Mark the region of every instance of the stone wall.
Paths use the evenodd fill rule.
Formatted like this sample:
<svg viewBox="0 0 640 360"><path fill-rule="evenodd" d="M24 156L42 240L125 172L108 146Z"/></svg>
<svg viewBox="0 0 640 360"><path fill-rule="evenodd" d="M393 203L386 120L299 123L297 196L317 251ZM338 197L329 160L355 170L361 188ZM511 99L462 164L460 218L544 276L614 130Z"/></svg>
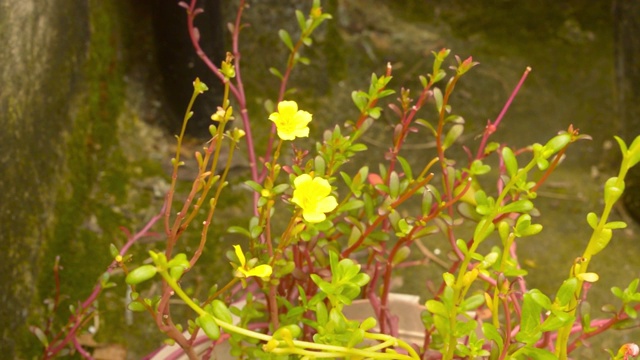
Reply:
<svg viewBox="0 0 640 360"><path fill-rule="evenodd" d="M123 104L123 79L118 57L122 55L122 36L118 12L122 10L115 2L98 0L75 1L53 0L34 0L16 1L0 0L0 43L4 44L0 56L0 177L0 257L0 303L0 328L2 332L0 351L6 359L30 357L35 346L26 325L41 318L44 298L51 295L51 268L56 255L76 247L82 257L105 252L104 244L97 244L95 249L82 248L77 230L87 219L88 198L97 180L100 168L112 155L116 146L117 119ZM96 279L96 274L90 271L86 275L79 272L75 279ZM65 245L57 249L55 243ZM42 284L49 284L41 292Z"/></svg>
<svg viewBox="0 0 640 360"><path fill-rule="evenodd" d="M81 0L30 0L18 1L0 0L0 104L0 285L3 289L0 293L0 351L4 358L34 358L42 348L28 329L28 325L41 325L47 317L45 302L55 294L53 267L56 257L60 255L60 294L63 301L53 320L64 323L71 313L68 307L85 298L110 261L109 244L122 244L125 237L120 227L137 228L160 208L163 191L153 188L164 181L164 173L158 162L167 158L166 145L174 138L146 122L166 125L175 131L183 116L175 112L182 99L173 99L176 91L183 92L185 87L163 74L177 73L189 89L195 76L212 77L208 70L192 65L198 60L190 47L184 24L184 12L175 1ZM109 340L122 341L122 303L124 299L124 286L120 283L110 296L120 302L115 321L103 321L101 333L111 331ZM202 36L210 41L206 50L221 57L222 22L218 21L201 30ZM172 27L185 36L182 45L156 39L170 32ZM211 11L219 8L218 0L202 1ZM157 60L163 53L167 53L176 52L171 60L161 62ZM208 14L204 22L220 18L220 14ZM172 15L169 20L157 17L162 13ZM175 91L163 91L163 77L165 86Z"/></svg>

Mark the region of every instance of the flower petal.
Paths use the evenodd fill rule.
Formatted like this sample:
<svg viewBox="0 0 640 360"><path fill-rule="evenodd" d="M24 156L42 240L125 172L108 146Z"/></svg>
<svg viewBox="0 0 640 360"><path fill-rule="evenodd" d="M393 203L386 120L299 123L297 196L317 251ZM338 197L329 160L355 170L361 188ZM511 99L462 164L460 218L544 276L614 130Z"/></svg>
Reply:
<svg viewBox="0 0 640 360"><path fill-rule="evenodd" d="M323 178L318 177L313 179L314 188L314 192L316 193L318 197L324 197L330 194L331 190L331 186L327 180Z"/></svg>
<svg viewBox="0 0 640 360"><path fill-rule="evenodd" d="M292 132L293 136L292 136L294 140L297 137L308 137L309 135L309 128L304 128L302 129L297 129ZM286 139L285 139L281 137L284 140L288 140Z"/></svg>
<svg viewBox="0 0 640 360"><path fill-rule="evenodd" d="M311 122L312 118L312 114L306 111L301 110L296 112L293 119L297 126L301 127L305 127Z"/></svg>
<svg viewBox="0 0 640 360"><path fill-rule="evenodd" d="M295 188L298 188L303 184L312 180L312 177L308 174L302 174L294 179L294 184Z"/></svg>
<svg viewBox="0 0 640 360"><path fill-rule="evenodd" d="M305 211L303 210L303 219L310 223L318 223L323 221L326 219L326 215L324 213L320 212L316 212Z"/></svg>
<svg viewBox="0 0 640 360"><path fill-rule="evenodd" d="M288 132L282 131L279 128L277 131L278 137L282 140L293 140L296 138L295 134L292 134Z"/></svg>
<svg viewBox="0 0 640 360"><path fill-rule="evenodd" d="M298 106L296 102L294 101L286 101L286 100L278 103L277 108L278 106L278 112L282 114L293 115L298 111Z"/></svg>
<svg viewBox="0 0 640 360"><path fill-rule="evenodd" d="M322 213L327 213L332 211L336 208L338 204L335 197L333 196L329 196L325 198L324 198L318 202L317 207L317 211L324 212Z"/></svg>
<svg viewBox="0 0 640 360"><path fill-rule="evenodd" d="M294 101L281 101L278 105L278 111L271 114L268 119L275 123L278 136L283 140L293 140L297 137L309 137L309 131L308 124L312 119L312 114L306 111L298 110L298 104Z"/></svg>
<svg viewBox="0 0 640 360"><path fill-rule="evenodd" d="M246 264L246 259L244 254L240 245L234 245L235 253L237 257L240 262L241 267L238 269L242 269Z"/></svg>
<svg viewBox="0 0 640 360"><path fill-rule="evenodd" d="M263 278L268 277L272 274L272 267L268 265L263 264L255 267L249 270L246 274L247 277L251 276L255 276Z"/></svg>

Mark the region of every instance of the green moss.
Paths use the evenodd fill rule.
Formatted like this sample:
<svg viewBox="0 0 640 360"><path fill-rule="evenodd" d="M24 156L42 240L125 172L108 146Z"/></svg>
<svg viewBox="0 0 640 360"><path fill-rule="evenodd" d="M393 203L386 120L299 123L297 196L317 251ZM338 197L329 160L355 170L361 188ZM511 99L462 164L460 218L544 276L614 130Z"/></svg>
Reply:
<svg viewBox="0 0 640 360"><path fill-rule="evenodd" d="M81 93L77 96L74 116L65 140L62 178L57 189L49 189L56 195L57 201L51 217L54 221L43 251L42 262L42 275L39 280L40 299L52 297L55 291L52 268L56 255L61 257L60 262L64 269L61 273L61 294L70 297L56 314L58 321L65 323L71 313L65 309L70 305L83 300L90 294L97 279L111 261L108 248L110 243L121 241L124 236L118 227L129 225L131 221L119 211L119 205L126 201L130 174L130 168L124 155L118 145L118 119L123 109L125 92L123 64L119 60L120 31L118 21L120 9L115 2L95 0L89 2L89 18L91 33L88 57L82 67Z"/></svg>

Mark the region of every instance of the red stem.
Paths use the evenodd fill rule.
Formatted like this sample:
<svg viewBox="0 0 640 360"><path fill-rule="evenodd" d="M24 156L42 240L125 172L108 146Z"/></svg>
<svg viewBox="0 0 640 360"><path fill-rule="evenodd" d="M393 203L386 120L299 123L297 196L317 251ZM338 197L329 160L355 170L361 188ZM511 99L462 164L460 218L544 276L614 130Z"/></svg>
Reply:
<svg viewBox="0 0 640 360"><path fill-rule="evenodd" d="M476 159L480 159L484 157L483 156L488 139L496 130L511 104L523 84L529 73L532 69L529 67L527 67L524 72L516 86L496 119L493 123L489 120L486 127L479 147L476 155Z"/></svg>
<svg viewBox="0 0 640 360"><path fill-rule="evenodd" d="M238 10L234 25L234 30L232 36L232 49L235 60L234 64L236 76L236 84L229 82L229 87L240 108L240 114L246 135L245 139L247 146L248 156L251 170L252 180L257 182L259 178L254 145L250 121L246 105L246 99L242 79L240 63L241 58L241 54L239 50L239 35L241 27L241 17L247 1L241 0ZM207 66L223 83L227 81L219 69L204 52L199 44L199 40L194 22L197 0L191 0L187 13L187 25L190 38L195 51L200 58ZM254 204L258 199L257 194L254 194Z"/></svg>
<svg viewBox="0 0 640 360"><path fill-rule="evenodd" d="M68 324L72 324L65 337L58 343L53 342L44 350L45 354L45 359L58 353L76 338L77 330L82 327L82 316L78 316L89 310L92 305L101 293L103 289L102 284L102 279L100 279L95 286L91 294L81 303L79 308L75 314L71 314ZM141 238L149 235L151 227L155 225L163 216L164 208L156 215L138 232L129 238L125 244L120 250L119 255L124 256L132 245ZM118 262L113 260L105 272L111 274L118 266ZM56 336L59 337L60 333Z"/></svg>

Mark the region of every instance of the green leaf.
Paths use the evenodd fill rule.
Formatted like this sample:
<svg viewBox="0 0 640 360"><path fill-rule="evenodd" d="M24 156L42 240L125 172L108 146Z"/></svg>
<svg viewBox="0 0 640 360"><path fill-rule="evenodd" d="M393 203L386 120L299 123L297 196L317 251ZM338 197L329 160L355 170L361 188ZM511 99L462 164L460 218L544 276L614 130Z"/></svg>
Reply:
<svg viewBox="0 0 640 360"><path fill-rule="evenodd" d="M427 88L428 84L428 82L425 76L421 75L420 74L419 79L420 81L423 87L423 88Z"/></svg>
<svg viewBox="0 0 640 360"><path fill-rule="evenodd" d="M550 299L543 293L539 290L537 289L533 289L528 292L528 293L531 299L532 300L546 310L550 310L552 304Z"/></svg>
<svg viewBox="0 0 640 360"><path fill-rule="evenodd" d="M454 334L458 337L465 337L472 333L477 327L477 321L473 320L468 320L466 321L460 321L456 322L456 324Z"/></svg>
<svg viewBox="0 0 640 360"><path fill-rule="evenodd" d="M393 170L390 174L389 183L389 194L392 199L396 199L398 197L400 189L400 183L398 174L394 171Z"/></svg>
<svg viewBox="0 0 640 360"><path fill-rule="evenodd" d="M616 322L613 327L614 329L621 330L635 328L637 328L637 324L635 320L630 318L620 321Z"/></svg>
<svg viewBox="0 0 640 360"><path fill-rule="evenodd" d="M468 253L468 248L466 243L467 242L462 239L458 239L457 241L456 239L456 245L464 255L467 255Z"/></svg>
<svg viewBox="0 0 640 360"><path fill-rule="evenodd" d="M147 265L143 265L135 269L128 273L125 279L125 282L130 285L136 285L150 279L154 277L157 272L156 266L148 264Z"/></svg>
<svg viewBox="0 0 640 360"><path fill-rule="evenodd" d="M253 239L257 239L262 233L264 229L262 226L256 225L257 226L252 226L250 230L250 237Z"/></svg>
<svg viewBox="0 0 640 360"><path fill-rule="evenodd" d="M259 193L264 189L263 186L254 181L250 180L248 180L243 183L246 185L254 191Z"/></svg>
<svg viewBox="0 0 640 360"><path fill-rule="evenodd" d="M627 224L623 221L615 221L605 224L605 228L608 229L623 229L627 227Z"/></svg>
<svg viewBox="0 0 640 360"><path fill-rule="evenodd" d="M312 280L324 293L328 295L337 293L336 292L336 287L334 286L330 283L326 281L325 281L317 275L315 274L311 274L310 276Z"/></svg>
<svg viewBox="0 0 640 360"><path fill-rule="evenodd" d="M167 267L171 268L174 267L181 267L188 268L190 265L189 261L185 253L180 253L176 255L167 263Z"/></svg>
<svg viewBox="0 0 640 360"><path fill-rule="evenodd" d="M377 98L380 99L384 97L386 97L395 94L395 90L390 89L386 89L377 93Z"/></svg>
<svg viewBox="0 0 640 360"><path fill-rule="evenodd" d="M527 344L533 344L541 337L541 333L538 329L540 322L540 318L542 307L534 300L529 292L524 294L521 313L520 330L516 336L516 339Z"/></svg>
<svg viewBox="0 0 640 360"><path fill-rule="evenodd" d="M29 329L36 337L41 343L44 347L48 347L49 343L49 341L44 331L38 327L36 326L30 326Z"/></svg>
<svg viewBox="0 0 640 360"><path fill-rule="evenodd" d="M603 250L609 243L612 237L612 230L607 228L603 228L602 231L598 232L594 234L594 238L590 241L587 247L587 251L592 255L596 254Z"/></svg>
<svg viewBox="0 0 640 360"><path fill-rule="evenodd" d="M635 278L637 279L632 280L628 286L625 290L626 293L631 294L636 294L637 292L638 287L640 283L640 279L639 278Z"/></svg>
<svg viewBox="0 0 640 360"><path fill-rule="evenodd" d="M348 246L352 246L360 237L362 234L361 230L356 226L353 226L352 228L347 242Z"/></svg>
<svg viewBox="0 0 640 360"><path fill-rule="evenodd" d="M452 122L458 124L463 124L465 123L464 118L461 117L461 116L453 114L446 117L444 120L445 123Z"/></svg>
<svg viewBox="0 0 640 360"><path fill-rule="evenodd" d="M404 158L398 155L397 159L401 166L403 170L406 180L407 178L410 182L411 181L413 180L413 176L411 167L408 161Z"/></svg>
<svg viewBox="0 0 640 360"><path fill-rule="evenodd" d="M283 76L280 71L276 68L274 67L270 67L269 70L269 72L281 80L283 80Z"/></svg>
<svg viewBox="0 0 640 360"><path fill-rule="evenodd" d="M640 136L637 136L633 141L629 148L627 155L629 156L629 168L633 167L634 166L639 162L640 162Z"/></svg>
<svg viewBox="0 0 640 360"><path fill-rule="evenodd" d="M504 341L502 337L496 328L493 324L488 322L484 322L482 325L483 332L485 336L488 340L494 341L496 344L498 349L502 349L503 347Z"/></svg>
<svg viewBox="0 0 640 360"><path fill-rule="evenodd" d="M556 136L551 139L545 144L544 148L545 158L559 151L563 148L568 145L571 140L571 136L567 133L563 133Z"/></svg>
<svg viewBox="0 0 640 360"><path fill-rule="evenodd" d="M479 242L483 241L492 233L495 228L495 226L491 220L484 217L477 225L474 234L474 241Z"/></svg>
<svg viewBox="0 0 640 360"><path fill-rule="evenodd" d="M437 133L436 129L427 121L423 119L417 119L415 122L420 125L424 126L425 127L431 131L431 134L435 136Z"/></svg>
<svg viewBox="0 0 640 360"><path fill-rule="evenodd" d="M298 56L300 57L296 57L296 60L305 65L309 65L310 63L310 59L308 57Z"/></svg>
<svg viewBox="0 0 640 360"><path fill-rule="evenodd" d="M220 329L215 320L213 316L207 313L204 313L197 318L195 322L204 332L211 340L217 340L220 336Z"/></svg>
<svg viewBox="0 0 640 360"><path fill-rule="evenodd" d="M587 216L587 221L591 228L595 230L597 228L598 222L599 221L598 217L594 212L590 212Z"/></svg>
<svg viewBox="0 0 640 360"><path fill-rule="evenodd" d="M576 290L578 286L578 278L570 278L565 280L558 291L556 295L556 302L565 307L575 295Z"/></svg>
<svg viewBox="0 0 640 360"><path fill-rule="evenodd" d="M370 109L369 109L367 113L370 117L374 119L378 119L381 115L381 108L379 107L374 107Z"/></svg>
<svg viewBox="0 0 640 360"><path fill-rule="evenodd" d="M281 28L278 32L278 35L280 38L290 51L293 51L294 49L293 44L291 38L289 34L286 30L282 29Z"/></svg>
<svg viewBox="0 0 640 360"><path fill-rule="evenodd" d="M621 299L623 299L623 292L621 288L615 286L611 288L611 293L612 291L613 295Z"/></svg>
<svg viewBox="0 0 640 360"><path fill-rule="evenodd" d="M226 230L230 233L235 233L243 235L247 237L247 238L251 238L251 234L249 231L242 227L238 226L231 226Z"/></svg>
<svg viewBox="0 0 640 360"><path fill-rule="evenodd" d="M115 258L119 255L119 251L117 247L112 243L110 245L110 251L111 257Z"/></svg>
<svg viewBox="0 0 640 360"><path fill-rule="evenodd" d="M637 317L637 312L634 308L634 307L628 304L624 306L624 312L632 319L636 319Z"/></svg>
<svg viewBox="0 0 640 360"><path fill-rule="evenodd" d="M454 285L455 281L455 276L452 274L448 272L445 272L443 275L443 279L445 283L448 287L452 287Z"/></svg>
<svg viewBox="0 0 640 360"><path fill-rule="evenodd" d="M512 212L521 213L525 213L533 209L533 204L530 200L522 199L521 199L508 204L500 208L500 212L503 213L514 213Z"/></svg>
<svg viewBox="0 0 640 360"><path fill-rule="evenodd" d="M325 162L322 156L319 155L314 158L314 164L315 176L324 176L325 174Z"/></svg>
<svg viewBox="0 0 640 360"><path fill-rule="evenodd" d="M542 225L538 224L531 224L531 216L528 214L522 214L518 219L516 223L515 230L515 234L519 237L523 237L538 234L542 229Z"/></svg>
<svg viewBox="0 0 640 360"><path fill-rule="evenodd" d="M442 110L443 102L443 96L441 91L439 88L435 88L434 87L433 92L434 99L436 103L436 108L439 114Z"/></svg>
<svg viewBox="0 0 640 360"><path fill-rule="evenodd" d="M326 306L324 302L321 301L316 304L316 311L315 309L316 314L316 318L319 325L324 326L328 321L328 311Z"/></svg>
<svg viewBox="0 0 640 360"><path fill-rule="evenodd" d="M359 152L364 151L368 149L366 145L361 143L357 143L350 146L349 145L349 150L353 152Z"/></svg>
<svg viewBox="0 0 640 360"><path fill-rule="evenodd" d="M307 46L311 46L313 42L312 38L310 37L306 37L302 39L303 44Z"/></svg>
<svg viewBox="0 0 640 360"><path fill-rule="evenodd" d="M449 315L447 310L443 303L439 301L435 300L428 300L425 305L426 309L430 312L434 314L444 316L442 317L448 318Z"/></svg>
<svg viewBox="0 0 640 360"><path fill-rule="evenodd" d="M375 318L373 317L368 317L360 324L359 328L365 331L367 331L374 328L377 324L377 322Z"/></svg>
<svg viewBox="0 0 640 360"><path fill-rule="evenodd" d="M289 184L282 184L275 186L272 190L273 193L277 195L280 194L281 194L291 187L290 186Z"/></svg>
<svg viewBox="0 0 640 360"><path fill-rule="evenodd" d="M181 266L177 266L175 267L171 267L169 270L170 276L175 280L179 280L183 274L186 269L186 268Z"/></svg>
<svg viewBox="0 0 640 360"><path fill-rule="evenodd" d="M527 355L527 358L539 360L557 360L558 358L552 353L547 350L533 347L531 346L527 346L521 350L521 354Z"/></svg>
<svg viewBox="0 0 640 360"><path fill-rule="evenodd" d="M351 94L352 99L357 108L362 112L366 109L367 104L368 100L368 94L365 93L361 91L353 91Z"/></svg>
<svg viewBox="0 0 640 360"><path fill-rule="evenodd" d="M421 208L422 214L430 214L433 203L433 194L429 191L424 191L423 195L422 196Z"/></svg>
<svg viewBox="0 0 640 360"><path fill-rule="evenodd" d="M492 169L489 165L483 164L481 160L474 160L471 165L470 170L470 174L475 175L483 175L487 173Z"/></svg>
<svg viewBox="0 0 640 360"><path fill-rule="evenodd" d="M541 325L540 328L541 331L546 332L553 331L565 326L574 322L575 318L576 317L565 311L555 311L548 317L545 320Z"/></svg>
<svg viewBox="0 0 640 360"><path fill-rule="evenodd" d="M514 153L513 152L509 147L504 147L502 150L502 157L504 161L505 165L505 166L510 177L514 177L517 174L518 166L517 160Z"/></svg>
<svg viewBox="0 0 640 360"><path fill-rule="evenodd" d="M469 311L477 309L480 306L484 303L484 295L482 294L477 294L465 299L462 304L461 306L461 310L464 311Z"/></svg>
<svg viewBox="0 0 640 360"><path fill-rule="evenodd" d="M344 212L362 208L364 205L364 201L355 199L351 199L353 200L350 200L339 208L339 212Z"/></svg>
<svg viewBox="0 0 640 360"><path fill-rule="evenodd" d="M302 32L304 32L306 29L306 20L304 15L300 10L296 10L295 13L298 24Z"/></svg>
<svg viewBox="0 0 640 360"><path fill-rule="evenodd" d="M626 144L624 140L621 138L617 136L614 136L615 139L618 143L621 150L621 152L623 156L627 153L628 149Z"/></svg>
<svg viewBox="0 0 640 360"><path fill-rule="evenodd" d="M233 322L232 315L229 309L225 303L220 300L216 299L211 303L211 307L213 315L224 322L231 324Z"/></svg>
<svg viewBox="0 0 640 360"><path fill-rule="evenodd" d="M340 174L343 179L343 180L347 186L347 187L351 188L352 180L350 176L345 172L341 171Z"/></svg>
<svg viewBox="0 0 640 360"><path fill-rule="evenodd" d="M454 124L447 133L444 140L443 145L444 149L446 149L450 147L462 134L464 130L464 125L460 124Z"/></svg>
<svg viewBox="0 0 640 360"><path fill-rule="evenodd" d="M407 246L403 246L396 252L392 260L392 265L396 265L400 263L406 259L410 254L410 248Z"/></svg>
<svg viewBox="0 0 640 360"><path fill-rule="evenodd" d="M147 310L146 308L141 302L137 301L132 301L127 305L127 309L133 312L143 312Z"/></svg>

